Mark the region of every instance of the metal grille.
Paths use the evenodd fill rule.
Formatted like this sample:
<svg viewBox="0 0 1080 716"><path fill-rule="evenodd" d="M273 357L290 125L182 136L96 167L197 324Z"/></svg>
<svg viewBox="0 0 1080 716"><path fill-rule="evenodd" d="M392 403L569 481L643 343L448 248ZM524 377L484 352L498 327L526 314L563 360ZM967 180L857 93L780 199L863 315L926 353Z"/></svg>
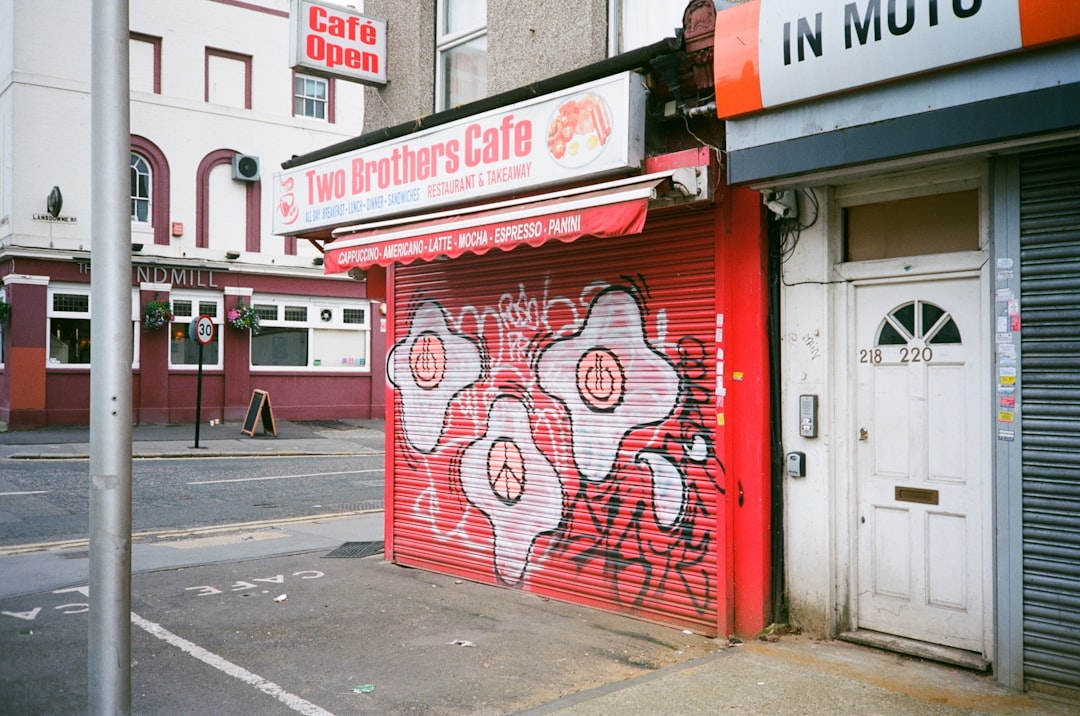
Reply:
<svg viewBox="0 0 1080 716"><path fill-rule="evenodd" d="M346 324L364 324L366 320L366 311L362 309L343 308L343 322Z"/></svg>
<svg viewBox="0 0 1080 716"><path fill-rule="evenodd" d="M396 387L392 557L395 562L522 589L550 597L709 633L716 630L724 580L718 578L718 486L723 483L713 444L716 337L714 212L706 210L648 222L643 235L560 243L396 267L394 349L387 366Z"/></svg>
<svg viewBox="0 0 1080 716"><path fill-rule="evenodd" d="M277 305L259 304L253 306L254 309L260 320L274 321L278 319L278 310Z"/></svg>
<svg viewBox="0 0 1080 716"><path fill-rule="evenodd" d="M172 309L175 317L192 317L192 301L188 300L172 300Z"/></svg>
<svg viewBox="0 0 1080 716"><path fill-rule="evenodd" d="M1021 241L1021 374L1023 502L1024 674L1028 686L1048 686L1054 689L1080 689L1080 515L1080 146L1027 155L1021 159L1020 229Z"/></svg>
<svg viewBox="0 0 1080 716"><path fill-rule="evenodd" d="M384 549L384 541L370 541L368 542L347 542L324 556L326 558L361 558L382 553Z"/></svg>
<svg viewBox="0 0 1080 716"><path fill-rule="evenodd" d="M300 306L285 306L284 311L284 321L303 322L307 320L307 308Z"/></svg>
<svg viewBox="0 0 1080 716"><path fill-rule="evenodd" d="M200 301L199 304L200 315L206 315L212 317L217 317L217 302L211 301Z"/></svg>

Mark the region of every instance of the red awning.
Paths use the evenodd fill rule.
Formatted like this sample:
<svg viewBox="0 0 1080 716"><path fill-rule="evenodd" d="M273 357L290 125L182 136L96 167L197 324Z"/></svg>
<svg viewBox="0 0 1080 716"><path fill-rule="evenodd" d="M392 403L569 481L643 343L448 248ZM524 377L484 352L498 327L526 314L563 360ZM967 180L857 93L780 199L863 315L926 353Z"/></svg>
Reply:
<svg viewBox="0 0 1080 716"><path fill-rule="evenodd" d="M364 268L423 260L429 261L441 257L455 258L466 253L483 254L493 248L508 250L523 244L538 246L550 240L569 242L583 236L609 237L640 233L644 224L649 200L656 186L669 175L665 174L611 182L600 189L589 187L515 201L477 207L468 213L436 218L428 215L395 227L345 233L325 246L324 271L328 274L345 272L352 268Z"/></svg>

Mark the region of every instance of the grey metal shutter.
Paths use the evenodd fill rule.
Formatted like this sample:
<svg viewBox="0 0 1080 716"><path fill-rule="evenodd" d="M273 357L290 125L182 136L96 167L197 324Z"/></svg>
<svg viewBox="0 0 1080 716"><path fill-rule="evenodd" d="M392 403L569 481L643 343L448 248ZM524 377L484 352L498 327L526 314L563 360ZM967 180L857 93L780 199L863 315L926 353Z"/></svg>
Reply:
<svg viewBox="0 0 1080 716"><path fill-rule="evenodd" d="M1080 689L1080 145L1028 154L1021 158L1020 189L1021 362L1023 534L1023 581L1024 674L1026 685L1039 690Z"/></svg>

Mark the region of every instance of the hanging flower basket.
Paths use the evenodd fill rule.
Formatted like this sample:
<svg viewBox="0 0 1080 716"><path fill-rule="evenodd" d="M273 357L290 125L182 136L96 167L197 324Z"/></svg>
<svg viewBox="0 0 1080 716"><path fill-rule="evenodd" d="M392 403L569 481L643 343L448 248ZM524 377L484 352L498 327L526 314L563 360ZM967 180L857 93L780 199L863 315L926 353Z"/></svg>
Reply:
<svg viewBox="0 0 1080 716"><path fill-rule="evenodd" d="M10 314L10 304L4 301L0 300L0 325L6 325L8 321Z"/></svg>
<svg viewBox="0 0 1080 716"><path fill-rule="evenodd" d="M226 317L228 324L237 330L250 330L253 335L259 333L259 316L254 308L245 304L242 300L238 300L235 306L227 312Z"/></svg>
<svg viewBox="0 0 1080 716"><path fill-rule="evenodd" d="M171 310L171 306L169 302L155 299L147 302L144 307L143 314L143 324L145 329L149 331L155 331L169 326L170 322L174 319L174 315Z"/></svg>

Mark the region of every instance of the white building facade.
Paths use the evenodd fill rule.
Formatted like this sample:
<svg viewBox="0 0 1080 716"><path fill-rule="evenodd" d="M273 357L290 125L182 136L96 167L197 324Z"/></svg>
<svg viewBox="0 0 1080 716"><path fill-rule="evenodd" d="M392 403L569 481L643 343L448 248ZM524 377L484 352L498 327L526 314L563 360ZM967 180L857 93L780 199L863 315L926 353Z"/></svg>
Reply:
<svg viewBox="0 0 1080 716"><path fill-rule="evenodd" d="M297 420L380 415L381 354L377 303L367 300L363 283L322 275L320 253L308 242L272 236L271 193L262 186L272 169L290 156L358 134L363 124L363 86L304 74L290 69L288 0L200 0L182 3L143 0L130 6L130 28L133 388L135 424L192 420L197 348L185 328L195 315L211 315L217 331L204 356L203 418L241 419L253 389L269 391L278 417ZM93 343L88 286L93 265L90 146L91 4L48 1L0 5L0 298L9 308L0 343L0 420L13 428L88 422L90 348ZM259 319L258 332L231 324L238 306ZM144 314L167 302L163 318Z"/></svg>

